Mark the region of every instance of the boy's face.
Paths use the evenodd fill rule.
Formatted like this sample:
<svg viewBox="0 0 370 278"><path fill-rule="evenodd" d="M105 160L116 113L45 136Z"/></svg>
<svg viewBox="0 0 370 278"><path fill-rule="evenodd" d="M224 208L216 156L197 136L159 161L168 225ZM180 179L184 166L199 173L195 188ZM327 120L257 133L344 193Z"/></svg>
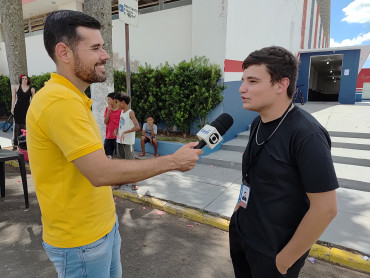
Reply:
<svg viewBox="0 0 370 278"><path fill-rule="evenodd" d="M115 100L117 101L117 107L120 109L124 109L126 104L124 101Z"/></svg>
<svg viewBox="0 0 370 278"><path fill-rule="evenodd" d="M107 97L107 102L109 106L114 106L115 104L115 100L109 97Z"/></svg>
<svg viewBox="0 0 370 278"><path fill-rule="evenodd" d="M152 117L148 117L147 119L147 123L150 125L153 125L154 123L154 119Z"/></svg>
<svg viewBox="0 0 370 278"><path fill-rule="evenodd" d="M243 104L243 108L247 110L259 112L269 108L275 103L275 99L277 94L279 90L279 83L271 84L271 77L265 65L261 64L262 65L252 65L245 69L243 73L241 86L239 90L242 100Z"/></svg>

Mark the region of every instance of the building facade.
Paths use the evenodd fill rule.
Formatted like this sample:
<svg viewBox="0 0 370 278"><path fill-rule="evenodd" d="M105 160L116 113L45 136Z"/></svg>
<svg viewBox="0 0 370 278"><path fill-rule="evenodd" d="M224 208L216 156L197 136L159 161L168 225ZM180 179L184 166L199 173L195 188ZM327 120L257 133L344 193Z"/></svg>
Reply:
<svg viewBox="0 0 370 278"><path fill-rule="evenodd" d="M228 113L234 117L234 125L227 135L230 139L239 132L247 129L255 114L242 109L240 97L238 90L242 73L241 66L242 62L250 52L266 46L277 45L282 46L290 50L299 57L302 50L324 49L329 47L330 29L330 0L280 0L276 1L262 0L257 1L253 0L139 0L139 8L138 27L130 27L130 51L131 71L135 71L139 65L149 64L154 67L165 63L176 64L183 60L189 60L195 56L206 56L211 62L219 65L223 70L223 80L227 88L224 92L224 101L209 116L210 121L222 112ZM43 23L48 13L54 10L62 9L83 10L83 0L23 0L23 12L25 25L28 71L31 76L55 71L54 64L45 51L42 37ZM125 68L125 42L124 23L118 19L117 0L113 0L112 4L113 34L113 60L114 68L121 70ZM0 74L8 75L6 52L4 42L0 42Z"/></svg>

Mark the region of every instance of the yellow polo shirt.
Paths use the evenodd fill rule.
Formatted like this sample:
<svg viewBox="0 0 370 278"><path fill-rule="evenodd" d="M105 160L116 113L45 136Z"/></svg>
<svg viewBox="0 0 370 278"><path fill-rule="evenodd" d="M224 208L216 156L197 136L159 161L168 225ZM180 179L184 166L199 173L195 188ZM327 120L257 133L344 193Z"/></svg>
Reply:
<svg viewBox="0 0 370 278"><path fill-rule="evenodd" d="M67 79L57 74L52 74L51 78L39 92L33 98L26 117L27 133L27 144L31 170L42 215L43 231L43 240L54 247L69 248L90 244L110 232L114 225L116 219L114 202L110 186L94 187L72 162L76 159L103 148L100 132L95 119L91 111L92 100L82 93Z"/></svg>

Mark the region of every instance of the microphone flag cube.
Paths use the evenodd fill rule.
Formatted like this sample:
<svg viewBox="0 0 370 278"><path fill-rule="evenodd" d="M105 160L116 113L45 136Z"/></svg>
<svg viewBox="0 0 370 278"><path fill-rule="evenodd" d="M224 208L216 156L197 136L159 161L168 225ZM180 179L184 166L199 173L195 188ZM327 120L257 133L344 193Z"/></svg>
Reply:
<svg viewBox="0 0 370 278"><path fill-rule="evenodd" d="M202 140L207 144L205 145L211 149L212 149L216 146L222 141L222 138L220 134L215 127L214 127L210 125L206 125L196 134L199 140Z"/></svg>

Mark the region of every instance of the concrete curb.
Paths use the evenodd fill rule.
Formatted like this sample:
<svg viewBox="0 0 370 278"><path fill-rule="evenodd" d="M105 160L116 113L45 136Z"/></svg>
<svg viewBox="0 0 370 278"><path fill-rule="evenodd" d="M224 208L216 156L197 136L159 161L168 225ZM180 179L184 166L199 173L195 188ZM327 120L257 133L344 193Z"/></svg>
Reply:
<svg viewBox="0 0 370 278"><path fill-rule="evenodd" d="M229 225L229 221L222 218L209 215L194 209L180 206L148 196L115 190L113 190L113 195L125 199L138 203L146 204L152 207L166 212L175 215L194 221L208 225L228 232ZM370 261L364 259L362 255L332 247L329 247L317 244L314 244L308 256L311 256L338 265L366 273L370 273Z"/></svg>

